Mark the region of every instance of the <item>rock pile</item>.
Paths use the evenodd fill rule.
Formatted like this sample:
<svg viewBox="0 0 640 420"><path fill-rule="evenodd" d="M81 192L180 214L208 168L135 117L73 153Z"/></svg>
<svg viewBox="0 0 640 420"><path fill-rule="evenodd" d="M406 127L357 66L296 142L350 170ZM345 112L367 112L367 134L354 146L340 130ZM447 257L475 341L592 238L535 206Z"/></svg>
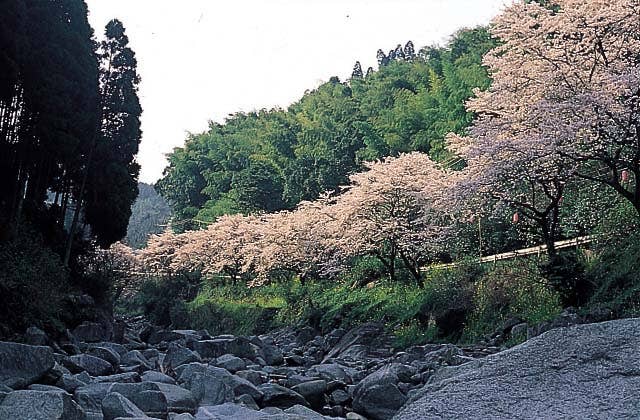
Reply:
<svg viewBox="0 0 640 420"><path fill-rule="evenodd" d="M81 419L100 420L153 418L176 420L199 419L323 419L331 418L367 419L389 419L423 386L432 374L442 366L460 365L470 359L461 349L451 345L435 345L417 346L400 353L393 353L390 336L378 324L370 323L349 331L338 329L322 337L309 328L283 330L267 335L246 337L227 335L211 336L205 331L179 330L163 330L144 323L134 323L123 329L118 339L114 341L112 332L97 324L85 323L68 334L68 340L54 344L41 330L32 327L24 334L24 344L0 342L0 419Z"/></svg>

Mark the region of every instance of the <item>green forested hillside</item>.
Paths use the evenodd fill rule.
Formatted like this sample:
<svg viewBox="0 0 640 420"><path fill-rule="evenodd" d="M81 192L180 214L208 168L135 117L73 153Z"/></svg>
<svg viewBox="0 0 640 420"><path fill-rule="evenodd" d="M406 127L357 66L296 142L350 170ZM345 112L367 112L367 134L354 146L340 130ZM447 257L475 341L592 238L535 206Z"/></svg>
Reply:
<svg viewBox="0 0 640 420"><path fill-rule="evenodd" d="M131 216L127 231L126 241L132 248L140 248L146 245L147 240L150 235L161 233L170 216L170 209L168 203L162 197L158 195L152 185L139 182L138 187L139 194L131 209Z"/></svg>
<svg viewBox="0 0 640 420"><path fill-rule="evenodd" d="M212 122L207 132L191 135L183 148L176 148L169 158L170 165L157 185L160 193L173 204L175 228L182 230L211 222L222 214L280 210L291 208L301 201L317 198L320 194L347 183L347 175L362 168L362 162L410 151L426 152L438 161L447 157L443 137L450 132L461 133L474 117L465 110L464 103L475 87L486 88L490 82L486 71L481 64L483 54L496 45L484 28L459 31L445 47L426 47L416 52L411 42L385 53L378 51L379 70L368 69L365 76L358 61L349 81L343 82L335 77L305 95L287 109L276 109L234 114L222 124Z"/></svg>

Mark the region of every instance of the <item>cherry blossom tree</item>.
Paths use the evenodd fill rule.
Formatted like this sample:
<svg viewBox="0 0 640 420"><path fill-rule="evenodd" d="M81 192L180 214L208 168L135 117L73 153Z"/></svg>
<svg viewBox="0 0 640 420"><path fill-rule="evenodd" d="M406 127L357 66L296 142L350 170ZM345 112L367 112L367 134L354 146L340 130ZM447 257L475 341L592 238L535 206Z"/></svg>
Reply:
<svg viewBox="0 0 640 420"><path fill-rule="evenodd" d="M247 250L255 256L254 265L256 277L252 285L263 284L269 277L278 272L287 272L297 275L303 283L308 277L325 277L336 274L344 268L345 259L337 243L337 238L339 234L333 209L327 203L327 198L322 198L313 202L303 202L293 211L285 211L262 216L262 223L257 227L260 231L260 239Z"/></svg>
<svg viewBox="0 0 640 420"><path fill-rule="evenodd" d="M146 271L155 275L172 275L176 267L175 260L177 251L183 246L188 243L188 234L175 234L169 227L165 231L160 234L150 236L146 248L142 249L139 254L139 258Z"/></svg>
<svg viewBox="0 0 640 420"><path fill-rule="evenodd" d="M491 31L503 44L486 55L485 62L491 72L494 84L486 91L477 93L469 103L468 109L482 116L473 134L493 136L495 140L523 144L521 151L531 146L532 151L542 151L540 157L534 156L534 163L557 165L556 172L560 172L556 189L571 175L610 186L640 211L640 115L640 4L638 0L589 1L559 0L553 10L534 3L517 2L494 20Z"/></svg>
<svg viewBox="0 0 640 420"><path fill-rule="evenodd" d="M251 246L257 242L259 232L257 228L260 222L259 218L255 216L236 215L223 215L205 229L186 232L180 235L182 244L174 252L170 265L173 270L198 271L207 276L222 274L230 278L233 283L250 272L253 262L252 254L247 248Z"/></svg>
<svg viewBox="0 0 640 420"><path fill-rule="evenodd" d="M431 259L441 250L451 226L451 216L447 204L447 193L455 185L458 174L440 169L425 153L410 153L367 164L368 171L350 176L351 185L335 199L331 211L338 222L335 240L344 255L374 255L384 264L392 280L396 279L399 261L410 272L417 283L421 285L419 267Z"/></svg>
<svg viewBox="0 0 640 420"><path fill-rule="evenodd" d="M467 138L450 135L449 142L468 162L466 185L513 207L523 216L537 223L551 258L555 253L553 243L558 234L560 207L566 186L579 178L608 185L630 201L640 211L640 185L635 181L640 175L640 53L640 3L636 0L593 1L561 0L553 10L535 3L516 2L495 19L492 25L492 33L502 41L501 45L487 54L484 60L494 81L488 90L479 92L468 102L468 109L479 115Z"/></svg>

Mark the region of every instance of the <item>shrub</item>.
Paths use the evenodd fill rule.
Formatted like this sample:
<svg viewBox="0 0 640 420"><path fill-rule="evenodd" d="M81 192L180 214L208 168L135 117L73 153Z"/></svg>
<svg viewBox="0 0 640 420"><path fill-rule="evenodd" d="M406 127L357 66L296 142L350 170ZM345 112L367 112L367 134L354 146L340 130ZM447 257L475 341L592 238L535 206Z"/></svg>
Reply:
<svg viewBox="0 0 640 420"><path fill-rule="evenodd" d="M495 268L485 273L476 284L473 300L473 309L464 332L463 340L471 342L476 341L495 330L510 318L517 318L530 324L534 324L554 318L561 312L562 307L558 293L552 290L533 261L523 260L519 260L500 264Z"/></svg>
<svg viewBox="0 0 640 420"><path fill-rule="evenodd" d="M587 274L595 289L589 305L594 306L606 306L613 310L614 314L621 317L640 316L640 233L636 232L625 238L617 238L601 246L595 261L591 266Z"/></svg>
<svg viewBox="0 0 640 420"><path fill-rule="evenodd" d="M181 310L180 306L193 299L197 295L200 285L200 276L192 274L178 274L174 275L150 279L144 282L141 287L139 292L134 299L132 306L139 307L144 315L153 323L165 327L173 324L172 313L177 321L182 327L186 327L184 319L177 317Z"/></svg>
<svg viewBox="0 0 640 420"><path fill-rule="evenodd" d="M482 267L476 264L469 264L450 269L435 269L429 272L425 281L425 287L422 297L422 302L417 317L424 329L434 323L439 338L448 338L455 341L459 338L462 332L467 318L472 308L473 284L482 272Z"/></svg>
<svg viewBox="0 0 640 420"><path fill-rule="evenodd" d="M25 227L15 240L0 243L0 294L2 301L0 308L0 335L6 335L18 331L22 332L28 326L35 325L50 331L63 330L62 322L71 315L65 311L63 297L69 290L69 275L57 254L47 247L40 235Z"/></svg>

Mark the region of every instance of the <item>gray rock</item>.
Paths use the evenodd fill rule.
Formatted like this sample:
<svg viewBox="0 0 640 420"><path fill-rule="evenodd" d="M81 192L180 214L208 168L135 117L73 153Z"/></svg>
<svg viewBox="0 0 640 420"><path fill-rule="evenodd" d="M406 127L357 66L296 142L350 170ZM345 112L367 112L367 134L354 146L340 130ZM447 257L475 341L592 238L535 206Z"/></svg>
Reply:
<svg viewBox="0 0 640 420"><path fill-rule="evenodd" d="M260 420L265 418L260 412L244 407L244 406L231 403L226 403L221 405L209 406L201 406L198 411L195 417L196 420L230 420L234 419L241 420L239 419L248 420Z"/></svg>
<svg viewBox="0 0 640 420"><path fill-rule="evenodd" d="M74 391L74 399L87 414L91 418L102 418L102 401L111 390L113 384L109 383L95 383L79 387Z"/></svg>
<svg viewBox="0 0 640 420"><path fill-rule="evenodd" d="M223 368L227 370L232 373L242 370L246 368L246 364L244 360L236 356L230 354L226 354L221 356L216 359L216 366Z"/></svg>
<svg viewBox="0 0 640 420"><path fill-rule="evenodd" d="M392 418L395 413L400 409L407 400L406 395L400 391L397 385L403 377L407 382L414 373L410 367L397 363L393 363L383 367L366 377L355 387L353 395L353 407L356 412L363 414L374 420L384 420Z"/></svg>
<svg viewBox="0 0 640 420"><path fill-rule="evenodd" d="M344 405L346 403L351 399L348 393L345 391L341 389L336 389L338 390L333 391L330 396L330 402L334 404L340 405Z"/></svg>
<svg viewBox="0 0 640 420"><path fill-rule="evenodd" d="M280 365L284 363L284 359L282 351L274 345L265 344L262 347L260 352L262 357L266 364L274 366Z"/></svg>
<svg viewBox="0 0 640 420"><path fill-rule="evenodd" d="M253 359L257 356L256 351L252 344L247 338L241 337L228 337L223 338L217 338L210 340L196 341L189 344L203 359L211 359L219 357L225 354L231 354L240 358Z"/></svg>
<svg viewBox="0 0 640 420"><path fill-rule="evenodd" d="M5 397L0 405L0 419L23 420L85 420L85 414L81 408L73 400L71 396L65 392L23 390L10 393Z"/></svg>
<svg viewBox="0 0 640 420"><path fill-rule="evenodd" d="M112 349L105 347L93 347L88 350L86 354L97 357L106 361L110 363L114 369L114 371L117 370L121 362L121 356L117 352Z"/></svg>
<svg viewBox="0 0 640 420"><path fill-rule="evenodd" d="M124 383L133 383L140 382L140 375L136 372L129 372L125 373L117 374L105 376L98 376L92 379L96 382Z"/></svg>
<svg viewBox="0 0 640 420"><path fill-rule="evenodd" d="M74 375L70 374L65 374L56 381L55 385L63 389L67 392L73 394L76 389L82 386L89 384L92 380L86 372L81 373L83 374L78 374Z"/></svg>
<svg viewBox="0 0 640 420"><path fill-rule="evenodd" d="M48 347L27 345L14 343L0 342L0 384L6 385L12 388L16 388L25 387L37 381L46 375L54 366L55 362L52 350Z"/></svg>
<svg viewBox="0 0 640 420"><path fill-rule="evenodd" d="M523 419L546 418L589 419L636 418L640 412L640 324L640 319L626 319L595 324L571 326L552 330L508 350L458 367L442 369L436 373L413 401L405 406L394 418L399 419L516 418Z"/></svg>
<svg viewBox="0 0 640 420"><path fill-rule="evenodd" d="M288 408L297 404L307 406L309 405L303 396L292 390L276 384L267 383L257 387L263 394L261 406L264 407Z"/></svg>
<svg viewBox="0 0 640 420"><path fill-rule="evenodd" d="M85 354L81 354L68 357L62 361L63 365L68 368L71 372L78 373L85 370L90 376L104 376L113 373L113 366L108 362L98 357Z"/></svg>
<svg viewBox="0 0 640 420"><path fill-rule="evenodd" d="M98 342L100 343L91 344L89 348L100 347L106 348L116 353L122 358L125 354L129 352L129 351L124 345L116 343L110 342Z"/></svg>
<svg viewBox="0 0 640 420"><path fill-rule="evenodd" d="M158 344L162 342L171 342L180 340L184 338L184 334L176 331L169 331L161 330L152 332L148 339L146 340L149 344L154 345Z"/></svg>
<svg viewBox="0 0 640 420"><path fill-rule="evenodd" d="M248 408L256 410L260 410L259 406L251 396L247 394L243 394L241 395L236 397L234 400L235 403L242 405Z"/></svg>
<svg viewBox="0 0 640 420"><path fill-rule="evenodd" d="M139 350L131 350L121 357L121 363L123 366L134 367L139 371L143 371L152 370L154 366L145 358Z"/></svg>
<svg viewBox="0 0 640 420"><path fill-rule="evenodd" d="M235 375L242 378L247 380L255 385L259 385L267 381L266 375L260 371L252 370L242 370L235 373Z"/></svg>
<svg viewBox="0 0 640 420"><path fill-rule="evenodd" d="M232 401L234 397L234 393L227 381L226 376L231 377L230 373L223 369L209 366L197 363L192 363L183 368L178 379L178 383L191 391L195 399L199 405L213 406Z"/></svg>
<svg viewBox="0 0 640 420"><path fill-rule="evenodd" d="M98 323L90 322L85 321L73 330L72 335L80 341L87 342L94 342L107 341L111 338L108 329L103 325Z"/></svg>
<svg viewBox="0 0 640 420"><path fill-rule="evenodd" d="M344 367L340 365L333 363L326 363L312 366L309 370L308 374L313 376L317 376L328 381L339 380L349 384L352 383L352 379L347 373Z"/></svg>
<svg viewBox="0 0 640 420"><path fill-rule="evenodd" d="M193 420L195 419L191 414L187 413L183 413L179 414L175 413L169 413L168 420Z"/></svg>
<svg viewBox="0 0 640 420"><path fill-rule="evenodd" d="M195 362L200 362L201 360L200 356L196 353L186 348L178 346L179 345L172 344L169 348L166 355L162 361L162 365L166 368L170 368L173 370L178 366Z"/></svg>
<svg viewBox="0 0 640 420"><path fill-rule="evenodd" d="M306 401L308 401L311 407L318 409L323 407L325 403L324 395L327 390L327 381L323 380L316 380L302 383L292 387L291 389L304 397Z"/></svg>
<svg viewBox="0 0 640 420"><path fill-rule="evenodd" d="M284 412L291 415L298 416L303 419L310 420L325 420L325 417L309 408L301 405L296 405L284 410Z"/></svg>
<svg viewBox="0 0 640 420"><path fill-rule="evenodd" d="M147 415L151 417L156 417L165 418L168 413L168 403L166 395L160 390L157 384L146 382L132 384L122 383L113 384L110 389L110 392L117 392L121 394L131 401Z"/></svg>
<svg viewBox="0 0 640 420"><path fill-rule="evenodd" d="M158 387L159 391L163 393L166 399L169 412L182 413L194 413L196 409L196 401L191 391L176 385L168 384L159 382L154 384Z"/></svg>
<svg viewBox="0 0 640 420"><path fill-rule="evenodd" d="M146 417L145 413L124 396L116 392L113 392L108 394L102 401L102 412L105 420L113 420L117 418L125 418Z"/></svg>
<svg viewBox="0 0 640 420"><path fill-rule="evenodd" d="M24 337L25 343L29 345L40 346L46 346L50 340L44 331L34 326L27 328Z"/></svg>
<svg viewBox="0 0 640 420"><path fill-rule="evenodd" d="M141 376L141 380L145 382L149 382L164 383L171 384L175 385L176 383L175 379L165 374L155 371L147 371Z"/></svg>

